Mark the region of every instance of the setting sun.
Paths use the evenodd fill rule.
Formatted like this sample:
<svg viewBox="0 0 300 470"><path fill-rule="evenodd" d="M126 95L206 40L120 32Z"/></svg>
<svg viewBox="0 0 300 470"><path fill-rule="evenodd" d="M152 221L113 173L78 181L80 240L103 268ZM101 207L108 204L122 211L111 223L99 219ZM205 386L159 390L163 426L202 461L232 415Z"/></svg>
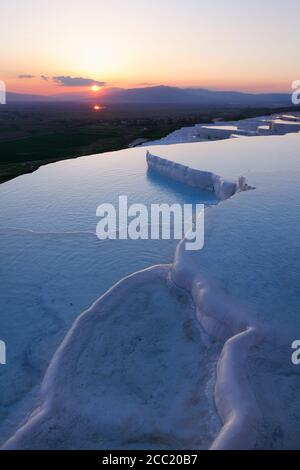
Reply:
<svg viewBox="0 0 300 470"><path fill-rule="evenodd" d="M94 91L95 92L100 90L102 88L100 86L96 85L92 85L91 87L91 91Z"/></svg>

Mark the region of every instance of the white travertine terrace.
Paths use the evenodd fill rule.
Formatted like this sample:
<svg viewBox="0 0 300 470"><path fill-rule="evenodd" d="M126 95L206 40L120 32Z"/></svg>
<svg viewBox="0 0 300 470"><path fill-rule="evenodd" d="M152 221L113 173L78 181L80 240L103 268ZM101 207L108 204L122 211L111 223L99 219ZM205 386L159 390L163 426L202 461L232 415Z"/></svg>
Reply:
<svg viewBox="0 0 300 470"><path fill-rule="evenodd" d="M232 138L239 136L281 135L298 132L300 131L300 114L295 113L288 114L265 116L237 121L223 122L219 121L212 124L197 124L196 126L179 129L158 141L148 142L142 145L148 145L169 144L195 142L214 140L220 140Z"/></svg>
<svg viewBox="0 0 300 470"><path fill-rule="evenodd" d="M289 121L286 120L281 118L282 119L275 119L271 124L270 135L274 134L279 135L284 135L290 133L296 133L300 131L300 120L299 122Z"/></svg>
<svg viewBox="0 0 300 470"><path fill-rule="evenodd" d="M237 181L231 181L223 179L218 175L212 172L196 169L153 155L147 150L146 157L148 168L155 171L164 176L171 178L171 179L188 185L194 187L214 193L219 200L224 200L232 196L237 192L247 190L252 188L248 186L244 177L239 177Z"/></svg>
<svg viewBox="0 0 300 470"><path fill-rule="evenodd" d="M299 296L298 291L299 269L299 167L300 133L286 136L230 139L226 141L155 148L155 152L165 155L163 159L148 154L148 165L166 176L190 185L212 191L227 200L208 209L205 218L206 236L204 249L198 252L189 252L184 249L184 241L178 245L173 264L157 266L124 278L79 316L53 358L44 379L36 409L6 443L3 449L61 448L146 448L150 445L162 448L210 448L214 449L299 448L300 403L299 398L299 375L292 364L289 355L291 342L299 328ZM121 174L123 192L126 168L121 166L125 155L134 178L127 183L134 186L141 176L134 165L130 166L130 155L136 155L144 162L144 149L132 149L120 154L115 169L110 155L110 186L117 171ZM68 169L76 170L78 187L82 187L84 168L89 176L86 181L87 194L91 193L91 177L104 159L95 158L92 167L90 158L60 163ZM244 174L257 189L230 197L239 186L245 190L245 181L238 176ZM192 295L195 311L188 311L188 298L174 289L174 284ZM212 355L210 337L222 346L222 354ZM55 182L58 176L51 165L40 171L40 178L53 172ZM31 323L23 312L20 317L22 334ZM48 332L53 326L48 308L43 315ZM215 407L210 407L213 397L222 423L215 426ZM17 186L15 182L5 186L14 196ZM28 364L32 350L26 351L22 365ZM98 187L103 171L102 165L95 178ZM218 363L216 377L210 373L217 359ZM27 181L25 177L20 183L23 193ZM199 334L192 312L202 328ZM94 252L89 251L87 261L89 266ZM38 176L29 176L30 186ZM69 189L73 199L74 182ZM34 333L37 339L44 336ZM55 249L62 244L55 242Z"/></svg>

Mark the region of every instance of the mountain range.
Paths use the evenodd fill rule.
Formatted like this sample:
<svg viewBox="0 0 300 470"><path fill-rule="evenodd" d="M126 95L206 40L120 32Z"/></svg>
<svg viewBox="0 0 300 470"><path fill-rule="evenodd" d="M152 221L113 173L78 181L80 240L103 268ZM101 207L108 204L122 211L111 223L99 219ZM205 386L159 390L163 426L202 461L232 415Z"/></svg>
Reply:
<svg viewBox="0 0 300 470"><path fill-rule="evenodd" d="M291 98L289 94L279 93L269 93L255 94L232 91L216 91L199 88L182 88L167 86L152 86L127 89L119 88L105 88L96 93L90 91L78 92L61 93L49 96L26 94L22 94L7 92L7 103L28 102L62 102L66 101L71 102L94 102L96 98L104 104L112 103L117 104L127 103L128 104L149 104L153 103L168 104L185 104L226 105L239 106L237 105L250 106L284 106L291 105Z"/></svg>

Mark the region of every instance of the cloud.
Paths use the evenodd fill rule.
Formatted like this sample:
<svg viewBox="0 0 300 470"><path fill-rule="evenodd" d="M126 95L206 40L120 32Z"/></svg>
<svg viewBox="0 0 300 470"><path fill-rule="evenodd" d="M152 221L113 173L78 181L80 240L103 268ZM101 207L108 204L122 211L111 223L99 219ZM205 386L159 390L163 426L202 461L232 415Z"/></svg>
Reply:
<svg viewBox="0 0 300 470"><path fill-rule="evenodd" d="M40 78L45 81L48 81L49 79L50 78L44 75L41 75Z"/></svg>
<svg viewBox="0 0 300 470"><path fill-rule="evenodd" d="M28 74L19 74L18 77L18 79L31 79L35 77L34 75Z"/></svg>
<svg viewBox="0 0 300 470"><path fill-rule="evenodd" d="M141 82L143 83L139 83L135 86L152 86L155 84L147 82Z"/></svg>
<svg viewBox="0 0 300 470"><path fill-rule="evenodd" d="M98 81L88 78L79 77L63 76L54 76L56 77L52 77L55 82L61 86L71 87L73 86L75 87L96 85L101 86L105 86L106 82L102 81Z"/></svg>

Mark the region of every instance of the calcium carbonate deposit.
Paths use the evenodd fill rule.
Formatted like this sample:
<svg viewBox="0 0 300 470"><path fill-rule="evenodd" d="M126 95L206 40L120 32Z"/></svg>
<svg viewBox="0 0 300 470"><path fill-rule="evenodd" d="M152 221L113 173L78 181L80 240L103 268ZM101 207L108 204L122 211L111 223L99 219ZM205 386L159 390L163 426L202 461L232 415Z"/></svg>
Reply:
<svg viewBox="0 0 300 470"><path fill-rule="evenodd" d="M299 268L300 133L282 136L244 137L217 141L153 147L145 159L145 147L64 161L43 167L31 175L25 175L0 186L0 244L1 264L0 279L2 288L0 325L1 337L9 346L7 359L12 366L0 369L1 391L0 425L3 449L47 448L54 449L91 448L222 449L297 448L300 444L297 431L300 418L299 371L291 362L291 344L300 334L298 282ZM96 223L95 210L100 202L116 203L119 194L127 194L130 201L148 204L155 202L205 203L205 245L201 251L184 250L184 242L167 241L97 240L95 232Z"/></svg>

